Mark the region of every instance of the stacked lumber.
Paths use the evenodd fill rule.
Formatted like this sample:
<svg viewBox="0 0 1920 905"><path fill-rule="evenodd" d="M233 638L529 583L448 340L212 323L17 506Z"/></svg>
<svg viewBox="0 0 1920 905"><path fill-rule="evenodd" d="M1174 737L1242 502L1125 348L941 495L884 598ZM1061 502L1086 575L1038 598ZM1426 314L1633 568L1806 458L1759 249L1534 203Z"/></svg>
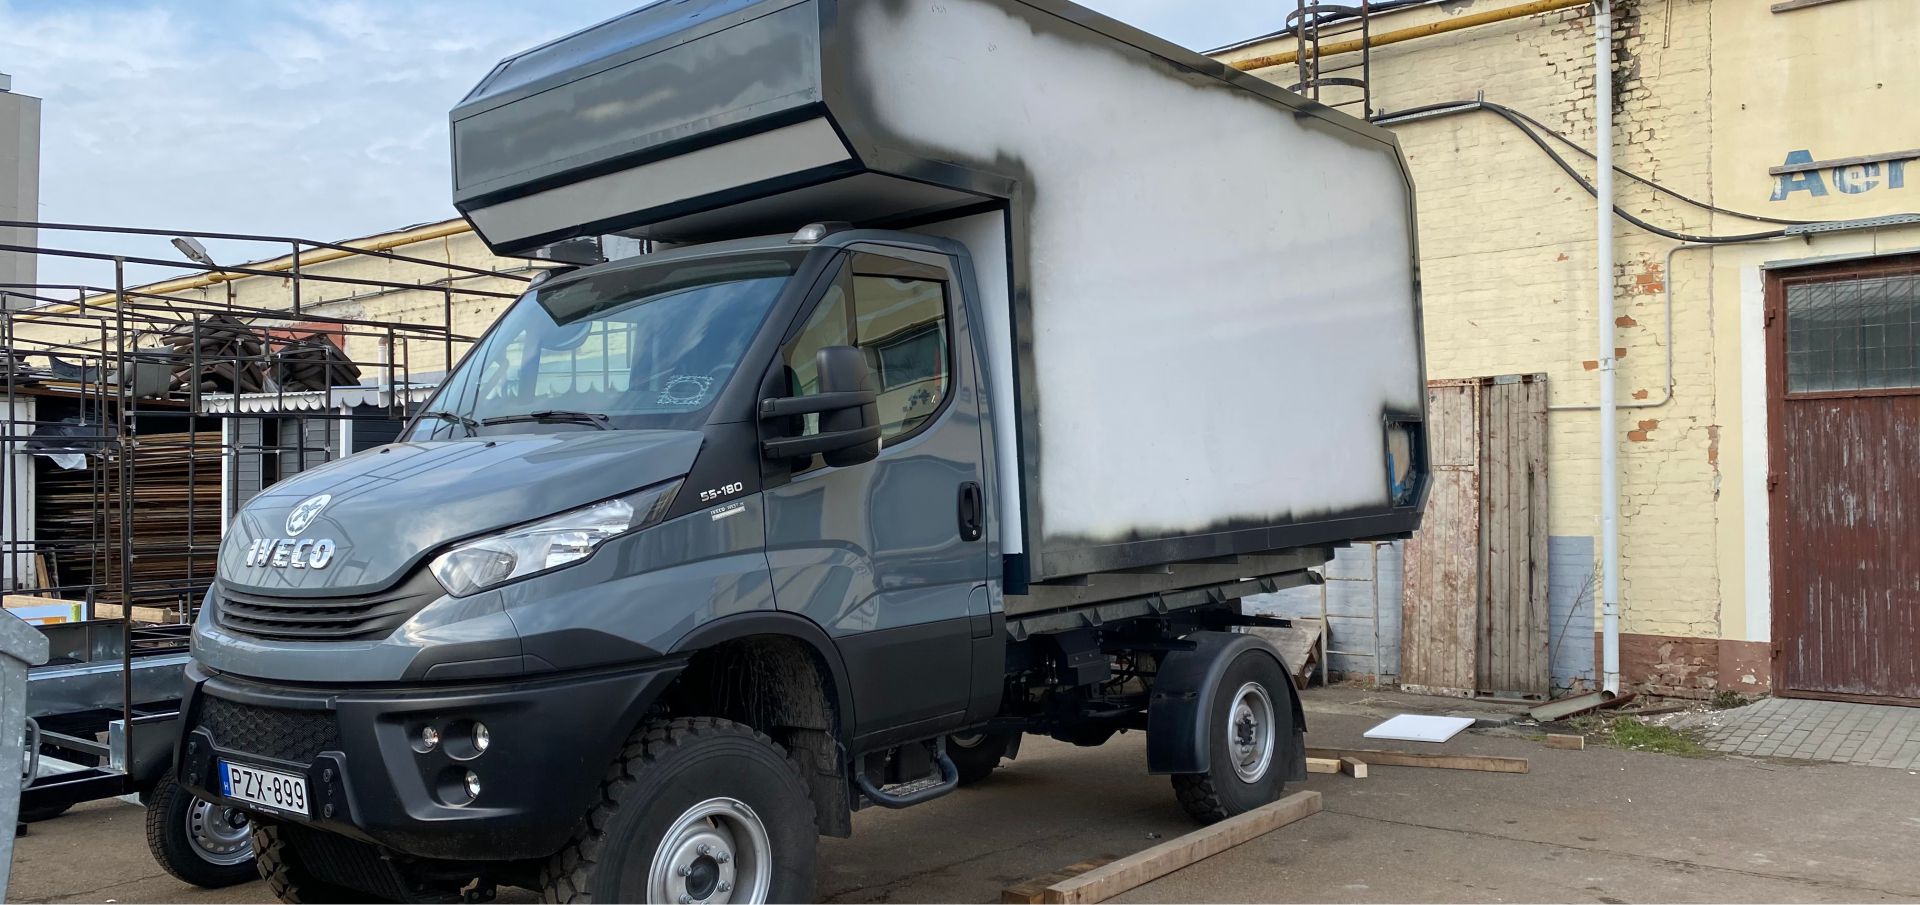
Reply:
<svg viewBox="0 0 1920 905"><path fill-rule="evenodd" d="M70 470L45 466L38 477L37 546L49 552L55 585L66 588L93 587L97 602L124 603L129 595L137 602L168 605L185 600L189 587L204 587L214 576L214 553L220 537L221 451L218 435L181 433L133 436L131 488L132 512L132 594L121 586L121 537L128 524L122 513L120 464L117 453L87 456L87 468Z"/></svg>

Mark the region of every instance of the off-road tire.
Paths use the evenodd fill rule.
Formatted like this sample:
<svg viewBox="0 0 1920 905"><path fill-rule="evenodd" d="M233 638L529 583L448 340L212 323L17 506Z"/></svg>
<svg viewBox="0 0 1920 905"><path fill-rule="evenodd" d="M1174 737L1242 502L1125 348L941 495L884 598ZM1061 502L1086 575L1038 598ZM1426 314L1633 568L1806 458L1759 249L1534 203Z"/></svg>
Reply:
<svg viewBox="0 0 1920 905"><path fill-rule="evenodd" d="M1242 650L1223 674L1208 705L1207 733L1210 769L1203 773L1172 775L1171 782L1178 800L1186 812L1202 823L1212 823L1256 808L1280 799L1288 769L1287 760L1294 752L1297 744L1287 675L1275 658L1260 650ZM1274 746L1268 767L1256 782L1248 783L1238 775L1224 741L1234 695L1248 681L1262 684L1271 702L1274 720Z"/></svg>
<svg viewBox="0 0 1920 905"><path fill-rule="evenodd" d="M267 882L270 890L279 901L287 903L345 903L370 901L370 895L319 879L305 868L296 849L292 846L280 827L256 817L253 821L252 842L259 876Z"/></svg>
<svg viewBox="0 0 1920 905"><path fill-rule="evenodd" d="M571 842L549 860L542 874L542 900L549 903L644 902L648 865L670 825L693 804L715 796L730 796L750 806L763 823L771 845L772 865L768 902L811 902L815 869L816 819L808 788L797 766L772 739L742 724L714 718L685 718L645 723L635 731L602 780L599 800L589 809Z"/></svg>
<svg viewBox="0 0 1920 905"><path fill-rule="evenodd" d="M971 747L962 746L954 740L960 736L949 736L946 747L946 752L957 768L959 785L968 786L987 780L1003 759L1013 737L1006 733L983 733L978 736L979 742Z"/></svg>
<svg viewBox="0 0 1920 905"><path fill-rule="evenodd" d="M168 770L147 797L145 829L148 847L157 862L172 876L187 883L204 888L216 889L251 881L260 876L253 859L225 865L206 860L192 842L186 829L187 814L195 802L195 797L176 782L172 771Z"/></svg>

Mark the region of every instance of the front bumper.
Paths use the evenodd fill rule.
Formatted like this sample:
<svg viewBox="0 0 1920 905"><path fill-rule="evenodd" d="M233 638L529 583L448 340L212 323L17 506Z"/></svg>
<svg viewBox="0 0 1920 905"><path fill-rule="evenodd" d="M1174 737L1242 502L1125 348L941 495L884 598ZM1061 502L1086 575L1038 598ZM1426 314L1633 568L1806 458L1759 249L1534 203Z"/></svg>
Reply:
<svg viewBox="0 0 1920 905"><path fill-rule="evenodd" d="M665 662L631 669L489 685L329 690L276 686L207 672L196 663L189 664L178 775L193 794L286 821L309 825L420 858L495 862L548 856L563 846L590 804L607 767L660 691L679 673L681 663ZM307 777L309 814L282 813L221 795L219 759ZM418 743L423 725L457 732L477 719L490 729L491 745L480 755L447 742L423 753ZM481 795L461 805L458 781L469 769L481 779Z"/></svg>

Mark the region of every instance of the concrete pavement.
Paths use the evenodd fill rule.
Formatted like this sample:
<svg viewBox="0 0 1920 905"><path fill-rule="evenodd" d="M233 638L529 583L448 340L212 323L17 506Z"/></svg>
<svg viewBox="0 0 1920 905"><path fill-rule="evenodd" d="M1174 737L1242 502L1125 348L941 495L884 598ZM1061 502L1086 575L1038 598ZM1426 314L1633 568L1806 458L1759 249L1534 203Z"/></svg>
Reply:
<svg viewBox="0 0 1920 905"><path fill-rule="evenodd" d="M1325 794L1325 812L1134 891L1118 901L1153 901L1563 901L1611 903L1653 901L1920 901L1920 775L1827 763L1803 765L1732 758L1687 759L1593 747L1583 751L1552 750L1523 737L1469 733L1429 750L1529 757L1533 771L1520 775L1376 767L1368 780L1316 775L1304 785ZM994 901L1003 886L1095 855L1126 855L1194 828L1175 803L1165 779L1143 774L1143 737L1133 733L1095 750L1030 739L1022 756L983 785L912 810L861 812L853 839L822 841L818 894L830 902ZM254 901L267 896L261 883L208 893L162 875L145 852L139 808L103 802L37 826L18 844L11 901ZM1366 747L1359 734L1378 720L1370 715L1311 713L1314 745ZM501 901L532 901L523 891L502 891Z"/></svg>

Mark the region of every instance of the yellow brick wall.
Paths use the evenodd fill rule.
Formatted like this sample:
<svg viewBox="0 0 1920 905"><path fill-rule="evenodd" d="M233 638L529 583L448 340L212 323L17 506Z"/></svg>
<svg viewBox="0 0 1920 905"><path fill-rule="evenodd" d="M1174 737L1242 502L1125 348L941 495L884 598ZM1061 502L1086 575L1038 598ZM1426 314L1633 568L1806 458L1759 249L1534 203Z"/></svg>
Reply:
<svg viewBox="0 0 1920 905"><path fill-rule="evenodd" d="M1679 254L1670 276L1664 258L1675 243L1614 219L1619 393L1623 408L1611 439L1620 447L1623 632L1756 642L1767 640L1765 492L1750 460L1764 456L1764 426L1753 421L1760 263L1920 245L1920 231L1885 230ZM1890 189L1884 169L1873 191L1769 201L1776 182L1765 174L1795 148L1821 159L1920 147L1920 118L1901 111L1920 85L1920 8L1909 0L1849 0L1777 15L1764 0L1615 0L1615 152L1617 165L1698 199L1771 216L1831 219L1920 210L1920 160L1912 161L1908 189ZM1417 187L1428 366L1432 378L1539 372L1551 375L1551 533L1598 535L1597 414L1570 408L1597 401L1593 200L1517 130L1489 113L1478 112L1391 125L1401 141ZM1377 48L1372 57L1373 108L1387 113L1479 96L1530 114L1587 148L1593 143L1592 12L1579 7ZM1736 234L1773 227L1709 213L1623 179L1618 182L1618 206L1656 224L1685 233ZM1377 16L1376 33L1517 5L1516 0L1476 0ZM1673 322L1674 394L1663 406L1666 332L1662 292L1676 278ZM1292 49L1289 39L1220 53L1228 61ZM1290 65L1257 73L1284 86L1298 77ZM1589 177L1590 161L1556 145ZM1352 96L1329 91L1329 103Z"/></svg>

